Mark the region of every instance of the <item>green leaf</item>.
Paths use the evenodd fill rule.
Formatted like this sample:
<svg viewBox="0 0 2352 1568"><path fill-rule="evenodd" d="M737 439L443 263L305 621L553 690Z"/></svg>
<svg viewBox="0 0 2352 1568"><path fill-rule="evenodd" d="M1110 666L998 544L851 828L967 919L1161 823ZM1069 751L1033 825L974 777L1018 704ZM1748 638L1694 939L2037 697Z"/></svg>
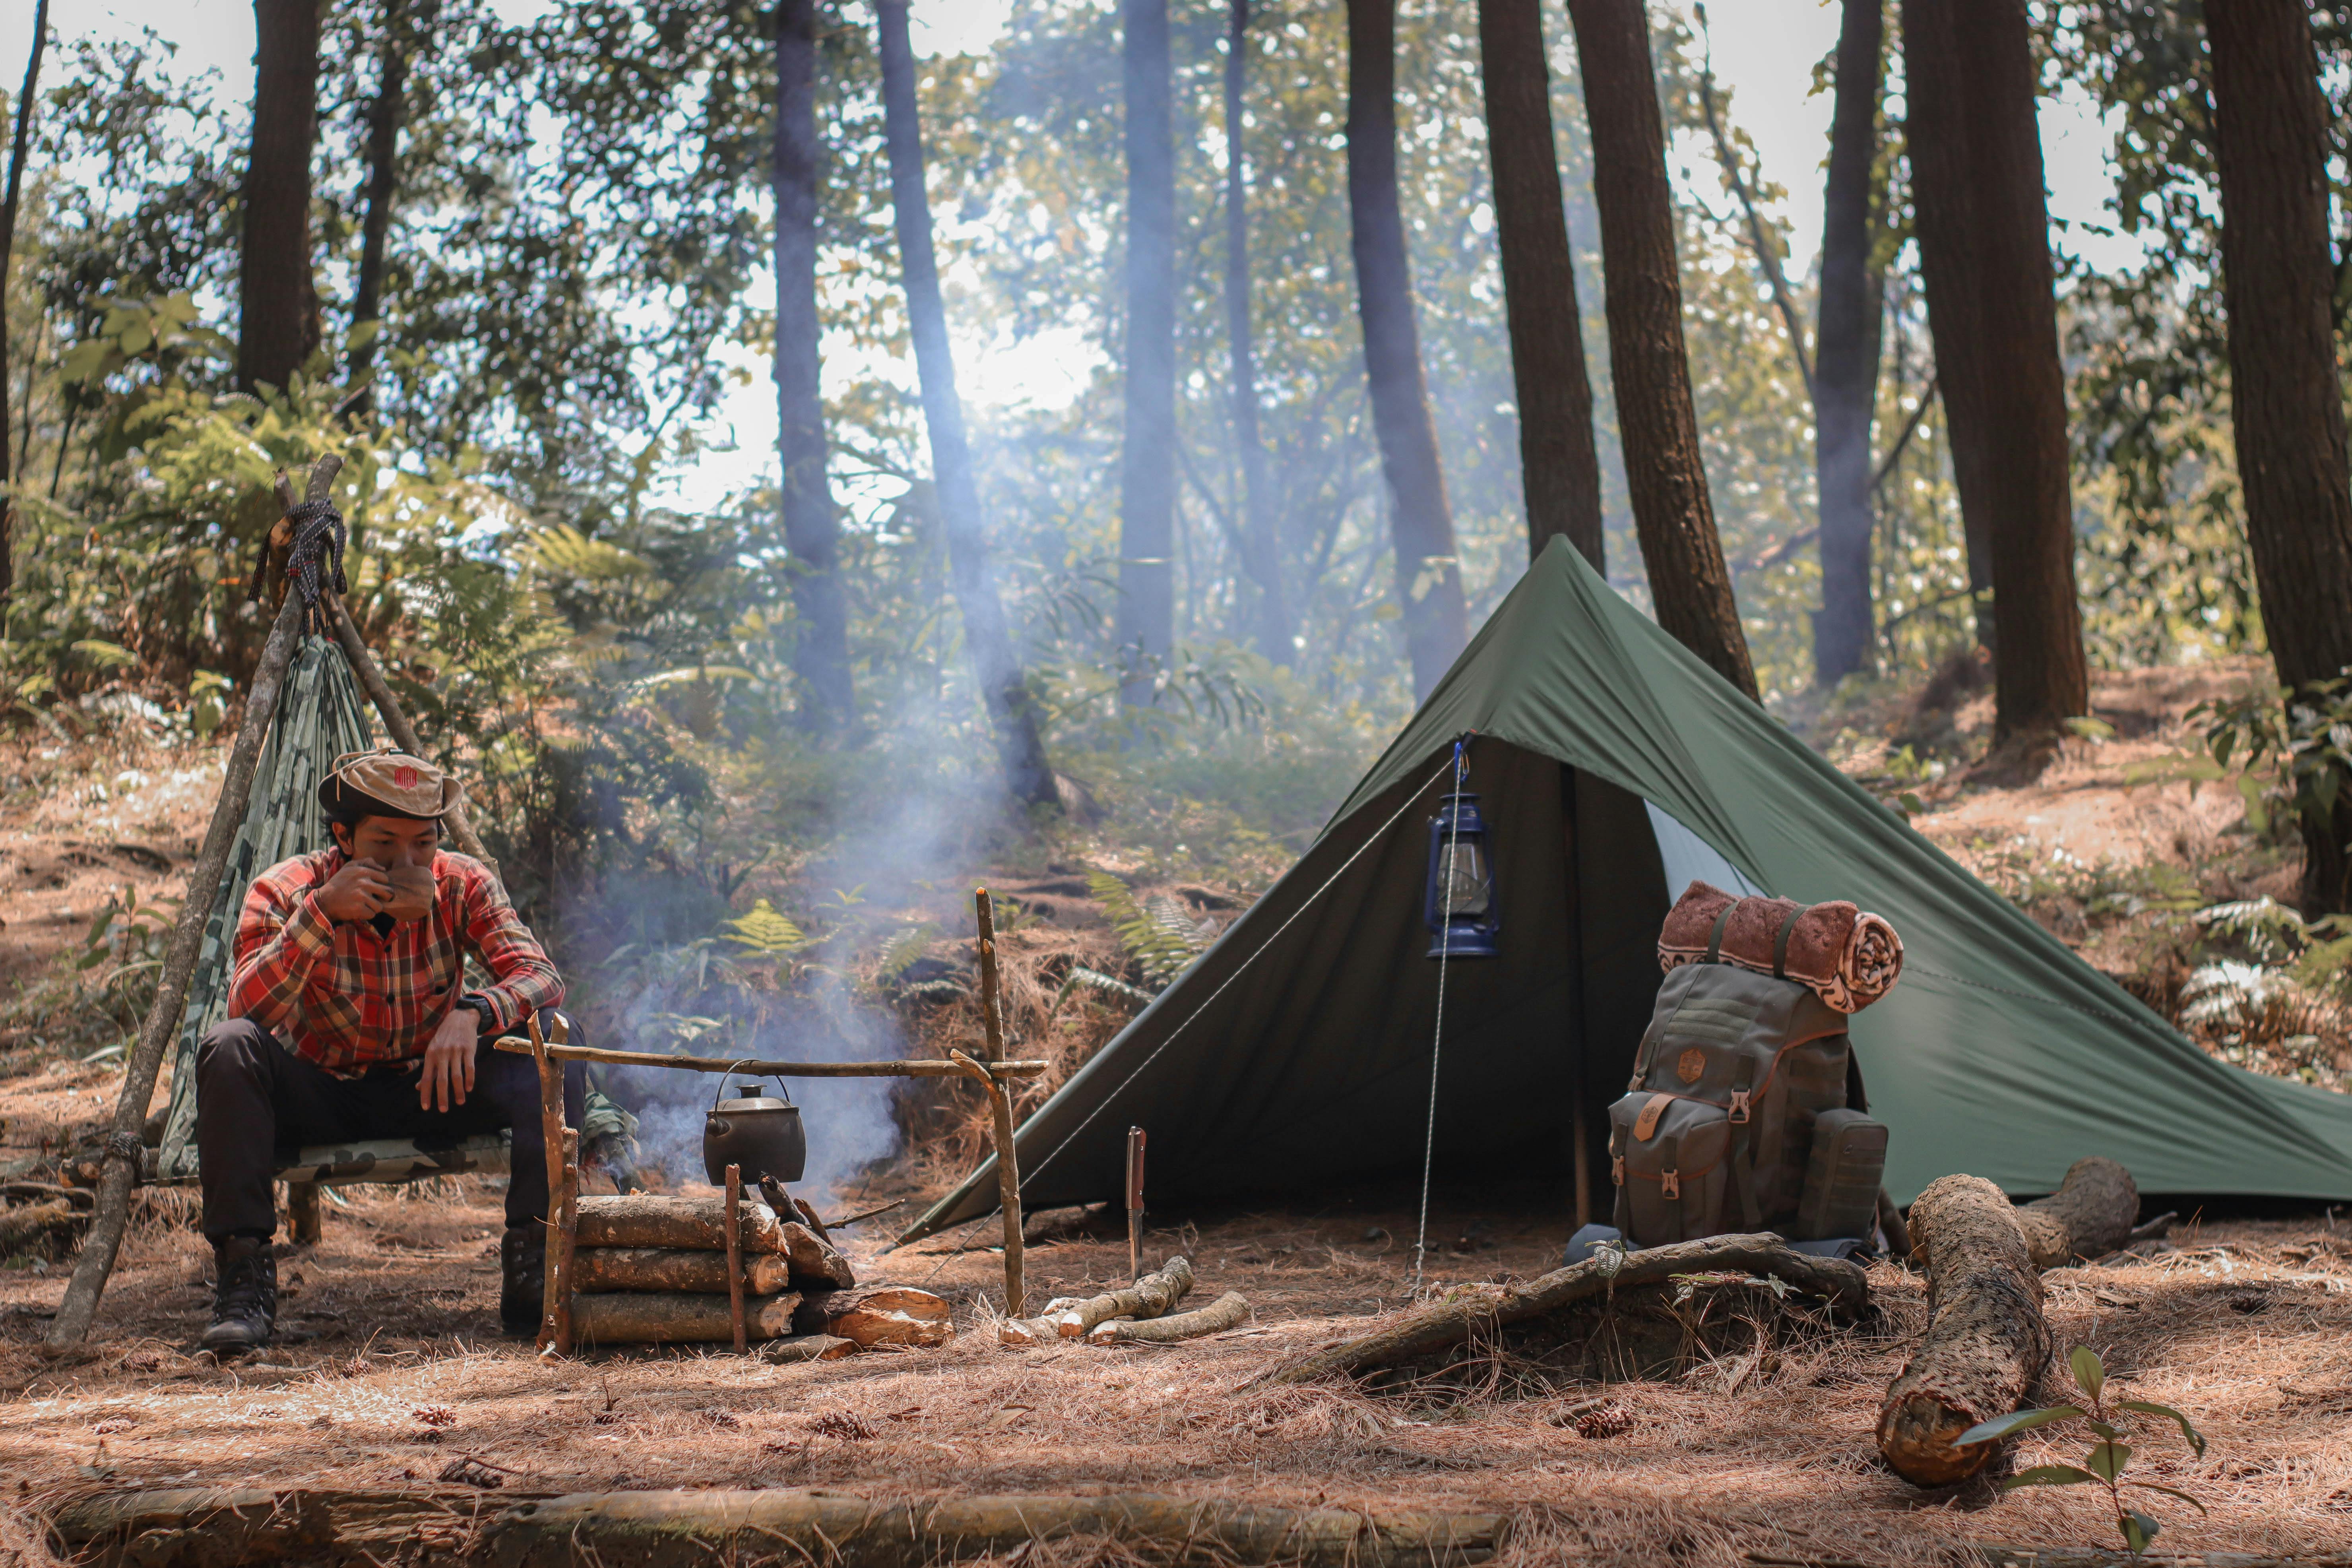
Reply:
<svg viewBox="0 0 2352 1568"><path fill-rule="evenodd" d="M763 898L745 915L725 922L731 934L729 939L763 955L787 955L807 946L810 939L787 917L778 911Z"/></svg>
<svg viewBox="0 0 2352 1568"><path fill-rule="evenodd" d="M115 352L113 342L104 338L95 338L78 344L65 353L60 360L60 374L68 382L85 381L100 374L110 355Z"/></svg>
<svg viewBox="0 0 2352 1568"><path fill-rule="evenodd" d="M121 668L135 664L138 657L117 644L98 639L81 639L71 644L72 649L82 654L102 668Z"/></svg>
<svg viewBox="0 0 2352 1568"><path fill-rule="evenodd" d="M2001 1484L2001 1489L2005 1491L2031 1486L2065 1486L2097 1482L2099 1478L2076 1467L2061 1464L2053 1464L2031 1468L2005 1479Z"/></svg>
<svg viewBox="0 0 2352 1568"><path fill-rule="evenodd" d="M2116 731L2112 724L2094 717L2075 716L2063 720L2063 727L2075 736L2098 741L2115 740Z"/></svg>
<svg viewBox="0 0 2352 1568"><path fill-rule="evenodd" d="M2085 1394L2095 1401L2098 1398L2104 1384L2104 1365L2096 1352L2087 1346L2075 1346L2070 1354L2069 1366L2074 1379Z"/></svg>
<svg viewBox="0 0 2352 1568"><path fill-rule="evenodd" d="M2201 1458L2205 1452L2206 1441L2183 1414L2173 1407L2156 1403L2138 1400L2123 1400L2118 1402L2119 1407L2141 1413L2167 1417L2177 1423L2184 1437L2198 1457Z"/></svg>
<svg viewBox="0 0 2352 1568"><path fill-rule="evenodd" d="M1982 1422L1969 1429L1955 1439L1956 1445L1964 1446L2000 1440L2020 1432L2084 1414L2080 1408L2072 1405L2017 1411Z"/></svg>
<svg viewBox="0 0 2352 1568"><path fill-rule="evenodd" d="M2102 1480L2112 1482L2118 1478L2127 1464L2133 1450L2127 1445L2108 1441L2094 1445L2085 1457L2084 1465Z"/></svg>
<svg viewBox="0 0 2352 1568"><path fill-rule="evenodd" d="M1906 791L1897 796L1897 805L1907 819L1925 814L1927 808L1919 796L1915 793Z"/></svg>
<svg viewBox="0 0 2352 1568"><path fill-rule="evenodd" d="M2158 1484L2141 1481L2125 1481L2123 1485L2162 1493L2186 1502L2196 1508L2200 1514L2205 1514L2209 1511L2196 1497L2180 1489Z"/></svg>
<svg viewBox="0 0 2352 1568"><path fill-rule="evenodd" d="M2137 1511L2127 1511L2120 1521L2120 1527L2128 1549L2135 1554L2144 1552L2160 1532L2161 1525L2151 1517Z"/></svg>

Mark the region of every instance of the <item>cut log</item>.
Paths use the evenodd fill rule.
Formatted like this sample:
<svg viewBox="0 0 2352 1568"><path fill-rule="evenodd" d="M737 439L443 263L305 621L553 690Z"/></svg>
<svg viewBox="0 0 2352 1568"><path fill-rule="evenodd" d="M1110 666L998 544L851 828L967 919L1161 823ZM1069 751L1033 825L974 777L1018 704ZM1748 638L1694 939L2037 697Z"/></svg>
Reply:
<svg viewBox="0 0 2352 1568"><path fill-rule="evenodd" d="M1928 1320L1922 1344L1889 1388L1875 1427L1878 1450L1895 1472L1922 1487L1948 1485L1969 1477L1993 1458L1998 1442L1958 1447L1953 1440L1970 1426L2020 1408L2049 1360L2052 1341L2042 1314L2043 1290L2015 1209L1998 1186L1979 1177L1953 1174L1939 1179L1920 1194L1908 1214L1914 1259L1927 1269Z"/></svg>
<svg viewBox="0 0 2352 1568"><path fill-rule="evenodd" d="M2069 1169L2057 1193L2018 1207L2015 1214L2035 1268L2044 1270L2095 1259L2120 1249L2131 1237L2139 1205L2136 1182L2127 1169L2113 1160L2095 1156L2077 1161Z"/></svg>
<svg viewBox="0 0 2352 1568"><path fill-rule="evenodd" d="M1251 1315L1247 1300L1237 1292L1228 1292L1209 1306L1148 1321L1113 1320L1098 1325L1087 1335L1088 1343L1104 1344L1125 1342L1168 1343L1225 1331L1237 1326Z"/></svg>
<svg viewBox="0 0 2352 1568"><path fill-rule="evenodd" d="M676 1248L583 1247L574 1254L575 1289L592 1292L633 1291L727 1295L725 1253L711 1250ZM743 1278L751 1296L783 1294L793 1289L789 1259L781 1254L752 1254L744 1258Z"/></svg>
<svg viewBox="0 0 2352 1568"><path fill-rule="evenodd" d="M806 1200L795 1196L791 1199L791 1205L801 1219L822 1240L830 1241L829 1230L812 1206Z"/></svg>
<svg viewBox="0 0 2352 1568"><path fill-rule="evenodd" d="M917 1501L877 1487L870 1498L845 1489L581 1493L553 1498L453 1498L426 1491L196 1488L83 1496L59 1509L54 1526L78 1561L98 1565L393 1560L417 1553L494 1568L570 1568L585 1562L630 1568L775 1557L846 1568L903 1568L1020 1552L1031 1542L1109 1538L1133 1555L1177 1568L1278 1561L1306 1568L1445 1568L1486 1562L1506 1540L1510 1520L1503 1512L1453 1513L1401 1507L1289 1509L1235 1500L1145 1494L982 1496Z"/></svg>
<svg viewBox="0 0 2352 1568"><path fill-rule="evenodd" d="M865 1349L884 1346L936 1347L953 1338L950 1303L929 1291L903 1286L873 1285L803 1297L793 1323L800 1333L826 1333L853 1341Z"/></svg>
<svg viewBox="0 0 2352 1568"><path fill-rule="evenodd" d="M828 1334L798 1334L771 1342L754 1352L762 1360L776 1364L837 1360L856 1352L861 1347L854 1341Z"/></svg>
<svg viewBox="0 0 2352 1568"><path fill-rule="evenodd" d="M814 1230L800 1221L785 1221L780 1228L794 1289L812 1290L847 1289L857 1284L853 1268L847 1258Z"/></svg>
<svg viewBox="0 0 2352 1568"><path fill-rule="evenodd" d="M1616 1289L1660 1283L1679 1273L1736 1270L1774 1278L1828 1303L1834 1313L1851 1320L1870 1306L1866 1274L1856 1263L1794 1251L1777 1235L1759 1233L1720 1236L1643 1249L1622 1258L1612 1250L1518 1285L1466 1285L1444 1301L1411 1311L1370 1334L1355 1336L1263 1371L1242 1386L1268 1382L1297 1384L1339 1373L1349 1373L1423 1355L1490 1334L1502 1326L1549 1314Z"/></svg>
<svg viewBox="0 0 2352 1568"><path fill-rule="evenodd" d="M1000 1344L1015 1347L1027 1347L1048 1342L1058 1342L1060 1337L1053 1321L1060 1312L1077 1304L1081 1298L1060 1297L1049 1300L1036 1318L1004 1320L999 1325Z"/></svg>
<svg viewBox="0 0 2352 1568"><path fill-rule="evenodd" d="M1052 1318L1058 1334L1065 1338L1082 1338L1095 1327L1114 1318L1153 1319L1168 1313L1192 1288L1193 1275L1189 1260L1180 1255L1170 1259L1160 1269L1139 1279L1130 1286L1079 1301Z"/></svg>
<svg viewBox="0 0 2352 1568"><path fill-rule="evenodd" d="M583 1196L579 1201L575 1244L579 1247L607 1247L700 1249L724 1252L726 1241L723 1198L634 1194ZM741 1249L752 1254L782 1254L784 1250L782 1229L772 1211L763 1203L744 1203Z"/></svg>
<svg viewBox="0 0 2352 1568"><path fill-rule="evenodd" d="M575 1340L589 1346L637 1343L732 1342L734 1331L728 1295L722 1294L610 1292L576 1294L572 1300ZM801 1297L790 1293L746 1299L745 1307L747 1331L761 1340L772 1340L791 1336Z"/></svg>

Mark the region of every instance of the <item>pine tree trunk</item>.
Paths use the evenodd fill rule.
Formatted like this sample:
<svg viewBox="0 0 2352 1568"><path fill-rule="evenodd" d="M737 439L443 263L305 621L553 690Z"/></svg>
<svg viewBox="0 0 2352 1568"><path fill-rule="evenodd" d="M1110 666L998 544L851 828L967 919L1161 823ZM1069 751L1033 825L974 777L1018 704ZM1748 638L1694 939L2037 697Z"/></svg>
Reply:
<svg viewBox="0 0 2352 1568"><path fill-rule="evenodd" d="M817 0L780 0L775 48L776 90L772 168L777 311L773 372L779 409L780 505L796 622L795 666L806 703L802 723L811 731L838 733L854 724L854 695L847 642L847 613L840 574L838 522L829 485L827 440L821 387L821 326L816 289L816 259L824 153L816 121Z"/></svg>
<svg viewBox="0 0 2352 1568"><path fill-rule="evenodd" d="M1174 624L1175 312L1174 308L1175 201L1171 97L1171 69L1167 0L1125 0L1122 9L1128 224L1126 269L1125 415L1121 468L1121 523L1118 637L1123 658L1133 662L1121 695L1126 701L1149 704L1154 696L1154 671L1165 666L1172 652Z"/></svg>
<svg viewBox="0 0 2352 1568"><path fill-rule="evenodd" d="M950 571L981 692L992 722L1009 795L1023 807L1057 807L1055 781L1046 760L1034 710L988 561L985 524L965 431L935 257L921 142L915 61L909 39L908 0L878 0L876 5L894 214L941 523L947 540Z"/></svg>
<svg viewBox="0 0 2352 1568"><path fill-rule="evenodd" d="M1244 113L1250 0L1231 0L1223 90L1223 120L1226 146L1227 255L1224 290L1231 360L1232 418L1243 471L1244 535L1250 557L1246 564L1256 589L1255 639L1261 655L1277 666L1289 667L1295 658L1287 604L1283 591L1276 500L1263 447L1256 388L1248 258L1248 218Z"/></svg>
<svg viewBox="0 0 2352 1568"><path fill-rule="evenodd" d="M17 101L14 140L4 205L0 205L0 487L8 483L12 476L8 435L8 398L10 366L7 308L9 278L23 175L27 154L31 117L46 41L47 0L37 0L33 34L23 84ZM0 502L0 605L5 605L12 594L14 580L13 533L16 512L13 501Z"/></svg>
<svg viewBox="0 0 2352 1568"><path fill-rule="evenodd" d="M1421 358L1398 186L1394 84L1395 0L1348 0L1349 97L1346 130L1352 244L1370 404L1385 476L1391 489L1396 580L1416 697L1425 697L1467 643L1469 631L1451 514Z"/></svg>
<svg viewBox="0 0 2352 1568"><path fill-rule="evenodd" d="M2344 393L2333 331L2323 99L2308 8L2294 0L2233 0L2207 7L2222 212L2222 248L2236 453L2264 627L2281 684L2292 689L2335 677L2352 665L2352 488L2348 488ZM2303 821L2305 858L2302 900L2308 916L2352 910L2352 779L2346 779L2329 819Z"/></svg>
<svg viewBox="0 0 2352 1568"><path fill-rule="evenodd" d="M1871 261L1876 227L1874 180L1884 35L1883 0L1844 0L1836 65L1817 323L1815 406L1822 605L1812 627L1817 684L1824 688L1871 666L1874 626L1871 560L1874 522L1871 439L1880 347L1880 289Z"/></svg>
<svg viewBox="0 0 2352 1568"><path fill-rule="evenodd" d="M1749 697L1758 689L1708 494L1688 376L1675 237L1643 0L1568 0L1580 57L1593 150L1595 194L1601 219L1612 373L1632 508L1659 625Z"/></svg>
<svg viewBox="0 0 2352 1568"><path fill-rule="evenodd" d="M247 391L264 384L283 389L320 342L310 245L311 166L315 138L320 32L319 0L255 0L257 44L252 144L247 182L239 277L238 384Z"/></svg>
<svg viewBox="0 0 2352 1568"><path fill-rule="evenodd" d="M1592 432L1592 396L1584 354L1580 313L1556 155L1540 0L1479 0L1481 65L1498 241L1517 402L1524 496L1531 561L1555 535L1565 535L1597 571L1605 571L1600 468Z"/></svg>
<svg viewBox="0 0 2352 1568"><path fill-rule="evenodd" d="M404 88L414 43L406 0L386 0L384 41L379 70L378 91L368 114L367 157L368 173L360 257L352 313L353 326L380 321L389 225L397 188L397 146L404 109ZM354 388L364 387L372 375L379 340L372 337L352 348L346 380ZM354 406L364 411L374 404L372 391L359 393Z"/></svg>
<svg viewBox="0 0 2352 1568"><path fill-rule="evenodd" d="M1904 0L1903 23L1908 99L1908 146L1921 266L1963 517L1986 541L1995 609L1995 740L2042 744L2066 718L2087 711L2087 673L2075 588L2064 388L2059 355L2035 88L2023 0Z"/></svg>

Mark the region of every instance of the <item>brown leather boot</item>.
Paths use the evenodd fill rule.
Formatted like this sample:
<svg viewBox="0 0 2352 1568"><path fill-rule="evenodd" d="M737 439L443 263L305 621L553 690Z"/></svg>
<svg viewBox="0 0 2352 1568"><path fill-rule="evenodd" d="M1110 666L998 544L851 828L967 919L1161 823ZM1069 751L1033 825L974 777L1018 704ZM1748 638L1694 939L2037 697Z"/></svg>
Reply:
<svg viewBox="0 0 2352 1568"><path fill-rule="evenodd" d="M212 1321L201 1338L204 1347L233 1354L268 1344L273 1333L278 1283L274 1254L269 1239L231 1236L215 1243L215 1296Z"/></svg>
<svg viewBox="0 0 2352 1568"><path fill-rule="evenodd" d="M502 1279L499 1312L501 1324L510 1336L526 1339L535 1338L543 1318L546 1239L543 1226L509 1226L502 1235L500 1251Z"/></svg>

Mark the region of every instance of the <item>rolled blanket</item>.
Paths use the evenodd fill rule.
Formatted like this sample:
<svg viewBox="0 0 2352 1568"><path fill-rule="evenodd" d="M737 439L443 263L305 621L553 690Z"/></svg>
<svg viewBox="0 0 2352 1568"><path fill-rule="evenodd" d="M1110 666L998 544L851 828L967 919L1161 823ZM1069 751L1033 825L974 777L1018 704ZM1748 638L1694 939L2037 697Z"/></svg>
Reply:
<svg viewBox="0 0 2352 1568"><path fill-rule="evenodd" d="M1706 960L1717 919L1727 907L1717 958L1756 973L1773 974L1781 931L1796 915L1778 972L1813 991L1831 1008L1851 1015L1880 998L1897 983L1903 964L1903 943L1888 921L1843 900L1804 906L1786 899L1737 898L1705 882L1694 880L1672 908L1662 929L1658 951L1662 970Z"/></svg>

